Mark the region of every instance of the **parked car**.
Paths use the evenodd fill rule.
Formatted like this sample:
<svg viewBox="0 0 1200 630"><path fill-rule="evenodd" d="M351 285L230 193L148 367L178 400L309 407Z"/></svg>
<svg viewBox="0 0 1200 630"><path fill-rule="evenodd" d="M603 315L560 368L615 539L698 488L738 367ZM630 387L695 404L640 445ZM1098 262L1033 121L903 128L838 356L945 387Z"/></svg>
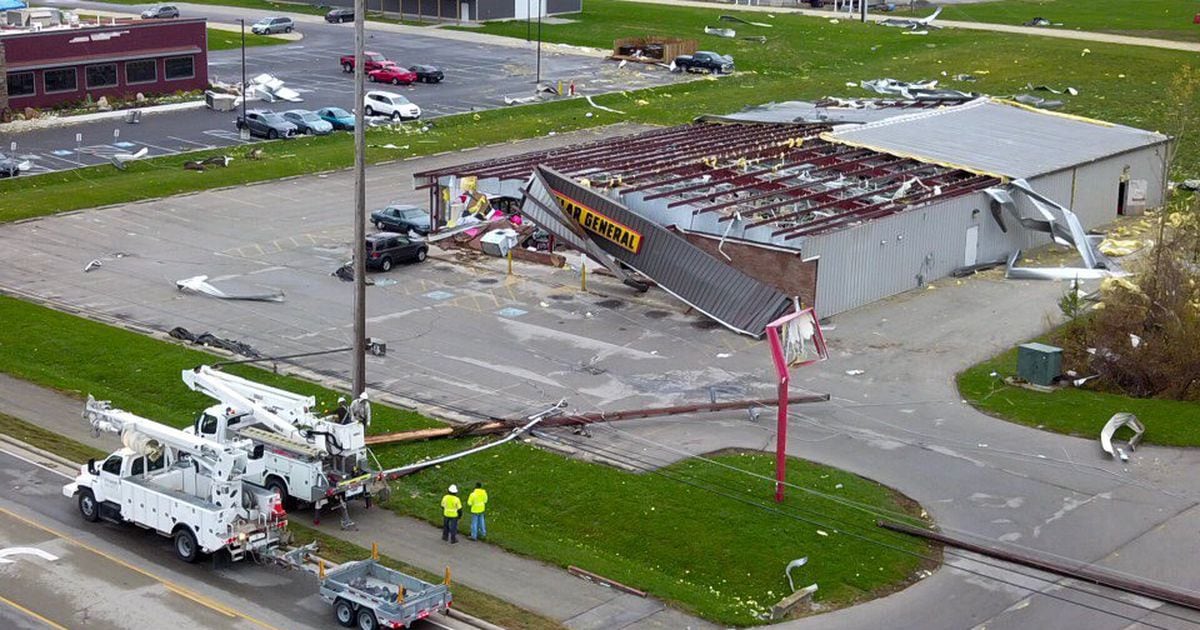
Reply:
<svg viewBox="0 0 1200 630"><path fill-rule="evenodd" d="M375 70L368 72L367 76L371 82L388 83L395 85L409 85L416 81L418 77L415 72L394 64L390 64Z"/></svg>
<svg viewBox="0 0 1200 630"><path fill-rule="evenodd" d="M732 57L708 51L699 51L691 55L682 55L675 58L673 64L676 71L689 72L698 71L710 73L731 73L734 68L734 62Z"/></svg>
<svg viewBox="0 0 1200 630"><path fill-rule="evenodd" d="M390 270L395 263L407 261L422 262L426 259L428 252L428 246L422 241L415 241L403 235L392 232L379 232L365 236L366 255L365 265L371 269L377 269L385 272Z"/></svg>
<svg viewBox="0 0 1200 630"><path fill-rule="evenodd" d="M415 65L407 68L416 74L418 82L431 83L439 83L444 79L444 75L442 71L434 66L426 65Z"/></svg>
<svg viewBox="0 0 1200 630"><path fill-rule="evenodd" d="M273 16L263 18L251 26L252 33L262 35L266 34L289 33L294 30L294 23L292 19L288 17Z"/></svg>
<svg viewBox="0 0 1200 630"><path fill-rule="evenodd" d="M19 175L22 169L22 163L18 159L9 157L0 152L0 178L4 178L15 177Z"/></svg>
<svg viewBox="0 0 1200 630"><path fill-rule="evenodd" d="M431 227L430 212L424 209L410 204L391 204L385 208L373 211L371 215L371 221L379 229L403 234L407 234L411 231L423 236L428 235Z"/></svg>
<svg viewBox="0 0 1200 630"><path fill-rule="evenodd" d="M353 130L355 125L355 119L354 115L341 108L335 107L327 107L318 110L315 112L318 117L331 124L334 130Z"/></svg>
<svg viewBox="0 0 1200 630"><path fill-rule="evenodd" d="M421 114L420 108L402 95L380 91L370 91L365 94L364 113L368 116L382 115L390 117L394 120L415 119L419 118Z"/></svg>
<svg viewBox="0 0 1200 630"><path fill-rule="evenodd" d="M332 23L342 23L352 21L354 20L354 8L334 8L326 13L324 17L325 21Z"/></svg>
<svg viewBox="0 0 1200 630"><path fill-rule="evenodd" d="M306 110L297 109L287 111L282 114L284 119L296 126L298 134L325 135L333 132L333 125L313 112Z"/></svg>
<svg viewBox="0 0 1200 630"><path fill-rule="evenodd" d="M384 55L374 52L364 51L364 64L365 72L369 73L389 65L395 65L393 61L388 60ZM344 72L349 73L354 71L355 67L355 55L351 54L342 56L339 61Z"/></svg>
<svg viewBox="0 0 1200 630"><path fill-rule="evenodd" d="M178 18L180 15L179 10L174 5L158 5L141 12L141 19L161 19Z"/></svg>
<svg viewBox="0 0 1200 630"><path fill-rule="evenodd" d="M238 116L236 123L238 129L248 128L251 134L260 136L268 139L287 138L292 137L297 131L297 127L277 113L263 110L253 110L246 113L245 118Z"/></svg>

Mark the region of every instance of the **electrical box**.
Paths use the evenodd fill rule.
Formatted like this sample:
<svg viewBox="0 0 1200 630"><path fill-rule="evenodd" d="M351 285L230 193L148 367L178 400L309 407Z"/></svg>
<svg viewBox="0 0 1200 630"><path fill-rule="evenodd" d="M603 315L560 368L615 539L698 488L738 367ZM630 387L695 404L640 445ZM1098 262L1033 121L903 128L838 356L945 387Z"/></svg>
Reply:
<svg viewBox="0 0 1200 630"><path fill-rule="evenodd" d="M1062 360L1062 349L1057 347L1039 343L1028 343L1018 346L1017 374L1019 378L1037 385L1048 386L1052 385L1055 378L1061 374Z"/></svg>

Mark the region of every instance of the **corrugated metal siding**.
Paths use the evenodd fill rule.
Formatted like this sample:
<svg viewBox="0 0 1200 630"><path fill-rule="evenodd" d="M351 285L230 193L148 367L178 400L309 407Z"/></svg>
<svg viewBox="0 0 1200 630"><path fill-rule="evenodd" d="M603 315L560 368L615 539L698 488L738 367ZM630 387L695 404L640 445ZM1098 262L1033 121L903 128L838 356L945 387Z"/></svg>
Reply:
<svg viewBox="0 0 1200 630"><path fill-rule="evenodd" d="M992 222L987 199L983 193L974 193L921 208L896 214L845 230L809 237L804 241L803 254L806 259L819 255L816 309L821 316L834 315L913 288L928 284L948 275L950 271L963 265L967 227L980 225L980 250L984 249L985 238L997 239L985 230L986 222ZM985 260L981 253L977 260Z"/></svg>
<svg viewBox="0 0 1200 630"><path fill-rule="evenodd" d="M537 172L552 189L641 234L643 239L640 251L635 254L603 238L592 239L606 252L655 281L659 286L718 321L735 330L760 337L767 324L791 307L791 297L714 258L658 224L630 210L616 201L582 186L550 169L538 167Z"/></svg>

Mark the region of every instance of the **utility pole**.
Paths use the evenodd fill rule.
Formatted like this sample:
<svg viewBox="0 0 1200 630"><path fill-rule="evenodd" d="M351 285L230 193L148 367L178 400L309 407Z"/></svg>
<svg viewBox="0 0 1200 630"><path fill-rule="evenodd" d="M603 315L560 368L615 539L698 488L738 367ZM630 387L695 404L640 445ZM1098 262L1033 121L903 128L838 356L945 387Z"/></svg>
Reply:
<svg viewBox="0 0 1200 630"><path fill-rule="evenodd" d="M365 62L364 57L366 0L355 0L355 59L354 90L355 106L354 149L355 153L354 192L354 235L352 244L354 287L353 312L353 333L352 394L356 397L365 391L366 322L365 275L365 124Z"/></svg>
<svg viewBox="0 0 1200 630"><path fill-rule="evenodd" d="M867 0L859 0L860 6L861 20L864 24L867 20Z"/></svg>
<svg viewBox="0 0 1200 630"><path fill-rule="evenodd" d="M239 19L241 26L241 67L242 115L242 120L246 121L246 107L247 89L246 66L245 31L244 19Z"/></svg>
<svg viewBox="0 0 1200 630"><path fill-rule="evenodd" d="M531 0L526 0L527 4L527 13L526 17L527 23L527 34L526 38L527 42L530 42L532 38L531 35L531 24L532 20L530 15L531 11Z"/></svg>
<svg viewBox="0 0 1200 630"><path fill-rule="evenodd" d="M537 0L539 4L539 8L537 22L537 36L538 40L537 45L537 51L536 74L535 85L540 84L540 70L542 43L542 16L545 0Z"/></svg>

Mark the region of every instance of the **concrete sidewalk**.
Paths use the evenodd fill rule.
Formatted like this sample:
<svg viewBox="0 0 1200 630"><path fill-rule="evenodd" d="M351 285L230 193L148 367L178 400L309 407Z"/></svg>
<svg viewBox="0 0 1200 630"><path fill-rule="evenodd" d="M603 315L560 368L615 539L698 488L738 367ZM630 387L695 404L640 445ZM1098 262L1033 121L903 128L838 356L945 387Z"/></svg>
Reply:
<svg viewBox="0 0 1200 630"><path fill-rule="evenodd" d="M496 546L472 541L465 536L454 546L440 542L440 530L420 520L399 516L385 509L364 510L356 503L351 512L358 526L354 531L338 530L336 517L323 518L321 530L366 548L377 542L382 553L439 575L447 566L451 568L453 580L559 622L574 630L716 628L712 624L670 608L658 600L633 596L574 577L562 569L534 560L508 553ZM117 436L106 433L94 438L81 416L82 400L0 373L0 411L88 445L103 449L114 449L120 446ZM495 522L493 528L507 525Z"/></svg>

